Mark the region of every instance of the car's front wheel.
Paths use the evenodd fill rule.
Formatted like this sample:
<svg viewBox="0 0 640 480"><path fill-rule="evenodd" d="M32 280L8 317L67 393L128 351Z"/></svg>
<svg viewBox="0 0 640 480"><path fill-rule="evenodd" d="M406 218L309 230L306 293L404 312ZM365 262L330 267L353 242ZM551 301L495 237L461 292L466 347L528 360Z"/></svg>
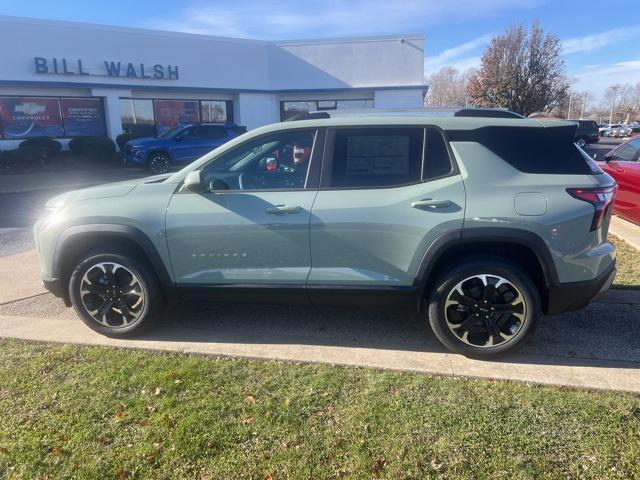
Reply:
<svg viewBox="0 0 640 480"><path fill-rule="evenodd" d="M78 263L70 277L69 288L70 299L78 315L87 326L104 335L115 337L123 337L139 333L153 324L158 318L162 308L163 301L158 283L151 269L133 256L125 253L93 253L87 255Z"/></svg>
<svg viewBox="0 0 640 480"><path fill-rule="evenodd" d="M528 275L520 267L509 261L501 258L489 257L470 259L449 268L434 282L428 297L429 322L437 338L447 347L455 352L471 357L480 358L491 358L500 356L512 350L522 343L533 330L541 314L541 305L539 292Z"/></svg>
<svg viewBox="0 0 640 480"><path fill-rule="evenodd" d="M580 137L576 139L575 143L578 147L583 148L585 148L588 144L588 142L586 138L584 137Z"/></svg>
<svg viewBox="0 0 640 480"><path fill-rule="evenodd" d="M161 152L157 152L149 155L148 162L147 161L148 167L153 173L158 174L166 173L170 167L170 158L168 154Z"/></svg>

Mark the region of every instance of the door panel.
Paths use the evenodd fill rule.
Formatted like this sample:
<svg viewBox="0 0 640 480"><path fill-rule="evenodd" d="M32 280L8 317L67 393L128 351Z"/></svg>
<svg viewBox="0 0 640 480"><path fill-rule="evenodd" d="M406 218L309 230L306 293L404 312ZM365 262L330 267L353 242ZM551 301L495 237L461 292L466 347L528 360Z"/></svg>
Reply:
<svg viewBox="0 0 640 480"><path fill-rule="evenodd" d="M369 285L412 286L424 254L431 243L443 233L461 229L464 215L465 193L461 176L454 175L429 182L395 188L347 190L325 190L318 192L312 211L310 232L312 256L312 267L308 284Z"/></svg>
<svg viewBox="0 0 640 480"><path fill-rule="evenodd" d="M230 283L304 285L310 269L309 224L311 207L317 191L302 190L296 191L206 193L202 194L180 193L174 195L168 207L166 221L167 240L176 283L183 285L212 285Z"/></svg>
<svg viewBox="0 0 640 480"><path fill-rule="evenodd" d="M640 224L640 162L636 161L637 162L628 162L625 168L624 194L625 198L625 209L622 213L625 217L635 223Z"/></svg>

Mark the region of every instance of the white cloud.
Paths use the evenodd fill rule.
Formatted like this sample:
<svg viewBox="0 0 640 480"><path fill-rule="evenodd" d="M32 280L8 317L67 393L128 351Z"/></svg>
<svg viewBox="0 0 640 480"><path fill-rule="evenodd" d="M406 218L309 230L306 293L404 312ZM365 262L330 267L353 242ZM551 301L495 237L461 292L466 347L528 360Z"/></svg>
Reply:
<svg viewBox="0 0 640 480"><path fill-rule="evenodd" d="M572 76L576 81L573 87L577 90L582 90L594 93L596 97L600 97L607 87L614 84L627 83L634 85L640 81L640 57L638 59L602 65L590 65L581 70L576 72L572 72Z"/></svg>
<svg viewBox="0 0 640 480"><path fill-rule="evenodd" d="M618 28L586 36L573 38L562 41L562 53L566 55L588 52L611 45L633 40L640 37L640 25L629 26L631 27Z"/></svg>
<svg viewBox="0 0 640 480"><path fill-rule="evenodd" d="M481 57L478 55L462 57L472 52L476 52L480 49L485 47L490 41L493 36L492 32L486 34L454 47L447 49L432 57L426 56L425 61L425 74L429 75L438 71L444 67L449 66L462 71L479 66Z"/></svg>
<svg viewBox="0 0 640 480"><path fill-rule="evenodd" d="M157 17L145 22L140 26L193 33L263 39L279 39L405 33L422 30L426 27L452 21L477 20L493 16L505 11L521 10L535 7L549 0L488 0L472 2L465 0L348 0L310 0L306 1L286 0L261 1L237 0L233 2L216 2L215 6L203 4L190 4L175 19Z"/></svg>

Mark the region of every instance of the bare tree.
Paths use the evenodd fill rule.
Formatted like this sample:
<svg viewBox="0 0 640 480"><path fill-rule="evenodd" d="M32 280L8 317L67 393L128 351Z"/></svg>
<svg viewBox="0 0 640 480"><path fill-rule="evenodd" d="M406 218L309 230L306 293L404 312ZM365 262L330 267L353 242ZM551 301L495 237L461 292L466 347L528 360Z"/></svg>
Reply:
<svg viewBox="0 0 640 480"><path fill-rule="evenodd" d="M619 105L619 103L624 86L620 84L616 84L608 87L605 91L603 96L605 101L608 105L609 109L609 122L610 124L614 123L614 118L617 111L616 109Z"/></svg>
<svg viewBox="0 0 640 480"><path fill-rule="evenodd" d="M426 79L429 90L425 99L425 104L430 106L447 107L463 107L468 104L467 87L470 75L470 72L460 72L456 69L452 67L445 67L433 74Z"/></svg>
<svg viewBox="0 0 640 480"><path fill-rule="evenodd" d="M522 25L508 28L505 34L493 38L482 59L479 71L472 76L469 82L468 93L473 103L480 106L495 107L504 107L527 116L536 111L551 111L563 102L567 97L569 86L564 70L564 63L560 56L560 41L556 36L544 32L536 20L529 29Z"/></svg>

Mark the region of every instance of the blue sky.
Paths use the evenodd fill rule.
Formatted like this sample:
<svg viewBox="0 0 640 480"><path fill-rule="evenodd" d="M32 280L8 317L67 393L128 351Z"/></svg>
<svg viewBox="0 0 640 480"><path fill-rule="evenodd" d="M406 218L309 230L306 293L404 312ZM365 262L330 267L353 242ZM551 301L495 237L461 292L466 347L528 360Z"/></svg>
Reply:
<svg viewBox="0 0 640 480"><path fill-rule="evenodd" d="M608 85L621 82L640 83L640 10L637 0L475 0L222 0L137 0L81 1L0 0L0 14L162 29L227 36L264 39L313 38L422 32L426 38L425 73L429 74L448 64L463 70L476 66L492 35L501 33L509 24L528 23L539 18L544 29L554 33L562 40L568 74L577 81L574 86L577 90L589 90L599 96Z"/></svg>

